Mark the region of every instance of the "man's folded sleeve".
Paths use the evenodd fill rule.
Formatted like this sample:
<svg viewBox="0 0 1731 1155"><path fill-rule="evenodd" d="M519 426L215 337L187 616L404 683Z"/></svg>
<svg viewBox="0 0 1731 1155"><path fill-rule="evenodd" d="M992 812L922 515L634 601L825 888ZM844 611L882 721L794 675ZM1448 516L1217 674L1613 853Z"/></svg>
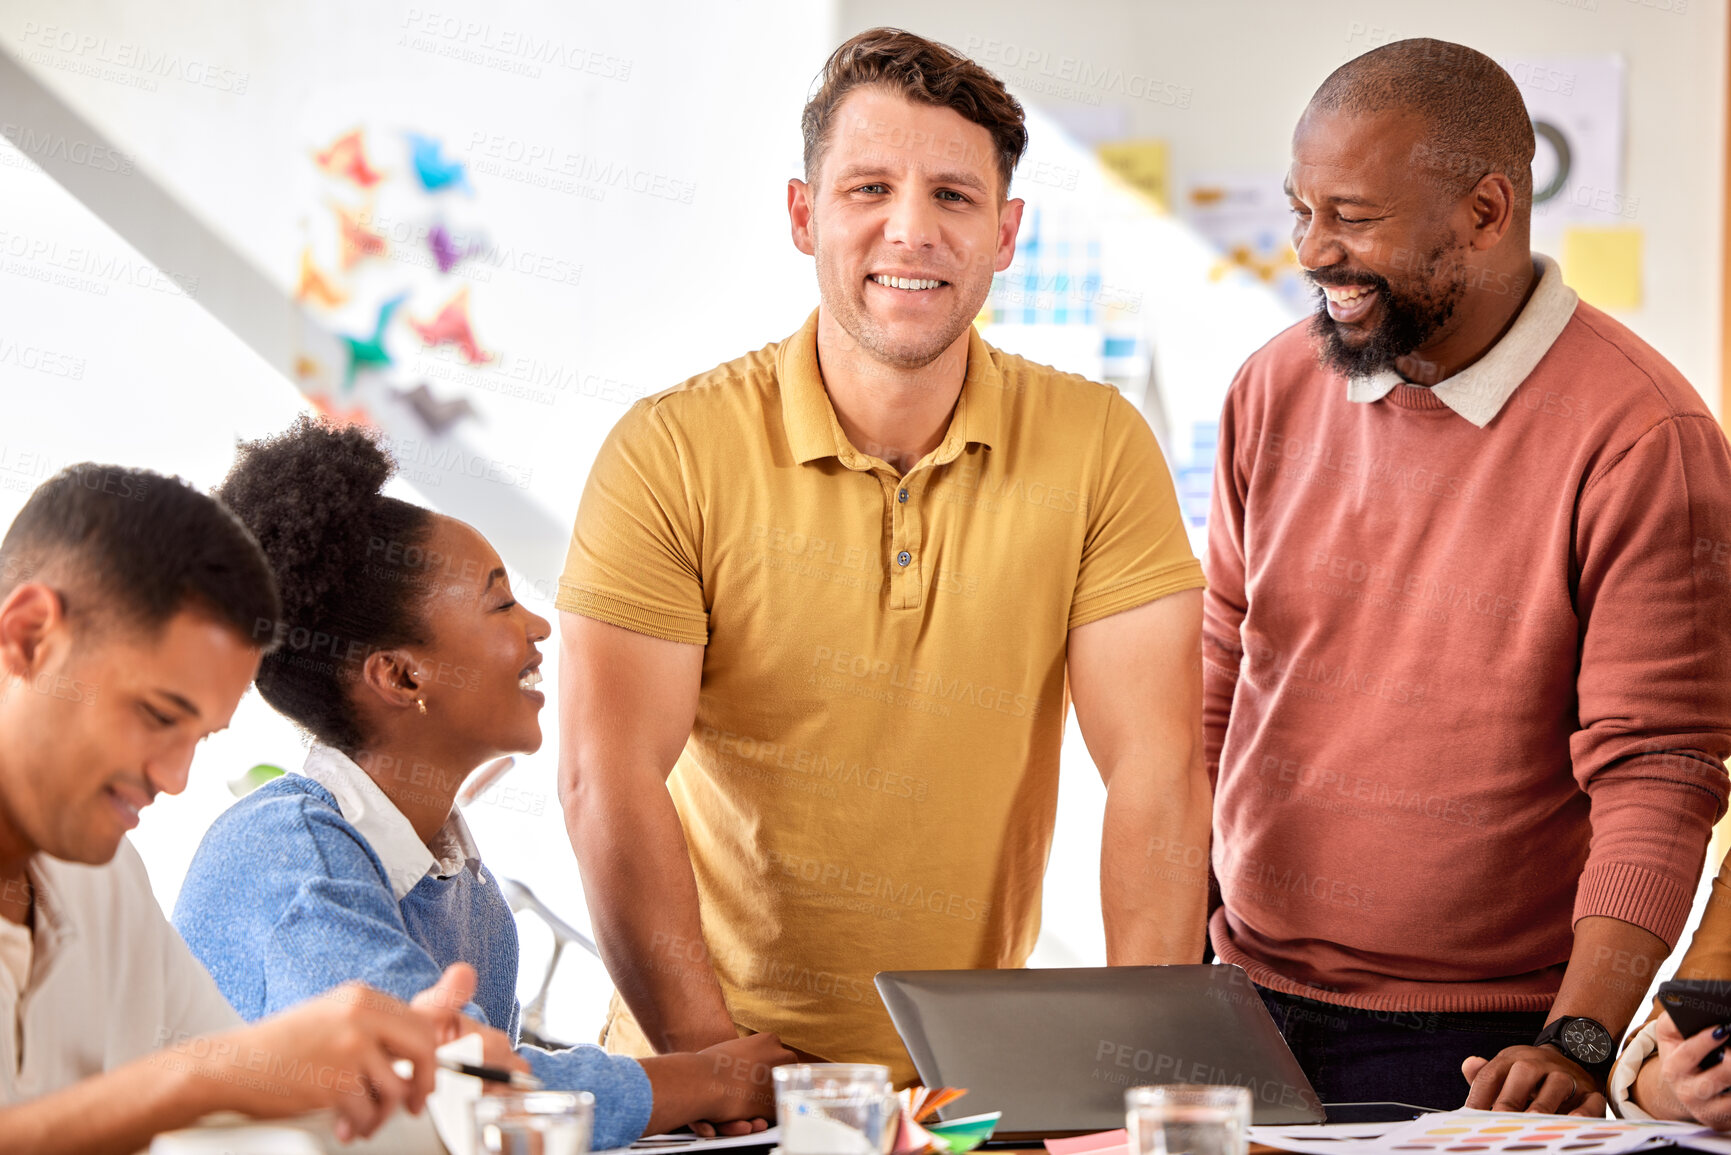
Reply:
<svg viewBox="0 0 1731 1155"><path fill-rule="evenodd" d="M1110 394L1102 429L1099 473L1092 481L1086 508L1088 520L1068 624L1072 629L1203 584L1201 565L1193 555L1170 472L1155 436L1140 413L1115 391Z"/></svg>

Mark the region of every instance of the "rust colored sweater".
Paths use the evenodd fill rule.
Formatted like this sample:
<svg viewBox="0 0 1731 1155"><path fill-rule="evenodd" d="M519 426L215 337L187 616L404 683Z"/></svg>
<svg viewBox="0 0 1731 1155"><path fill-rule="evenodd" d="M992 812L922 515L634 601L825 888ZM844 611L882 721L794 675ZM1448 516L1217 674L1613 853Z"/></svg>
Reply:
<svg viewBox="0 0 1731 1155"><path fill-rule="evenodd" d="M1270 988L1340 1004L1397 1011L1547 1010L1571 952L1573 920L1598 914L1637 924L1674 945L1687 918L1712 824L1724 810L1731 739L1731 455L1717 423L1681 374L1619 323L1575 298L1545 261L1543 279L1508 335L1477 364L1434 390L1398 383L1344 379L1319 365L1304 325L1289 329L1249 359L1232 385L1222 416L1208 555L1204 645L1207 758L1217 777L1213 862L1224 902L1210 920L1216 952Z"/></svg>

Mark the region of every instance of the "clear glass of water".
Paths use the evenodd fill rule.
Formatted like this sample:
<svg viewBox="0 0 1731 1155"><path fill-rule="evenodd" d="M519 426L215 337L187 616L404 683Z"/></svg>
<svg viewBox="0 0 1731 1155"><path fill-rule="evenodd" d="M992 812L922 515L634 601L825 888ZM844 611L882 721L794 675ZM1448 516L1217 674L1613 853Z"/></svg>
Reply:
<svg viewBox="0 0 1731 1155"><path fill-rule="evenodd" d="M590 1092L544 1091L483 1095L473 1103L476 1151L488 1155L585 1155L589 1150L593 1121L594 1097Z"/></svg>
<svg viewBox="0 0 1731 1155"><path fill-rule="evenodd" d="M894 1141L900 1108L892 1092L887 1067L870 1064L806 1064L777 1067L773 1073L782 1155L886 1155Z"/></svg>
<svg viewBox="0 0 1731 1155"><path fill-rule="evenodd" d="M1246 1155L1251 1114L1251 1094L1247 1087L1173 1084L1129 1088L1125 1094L1130 1155Z"/></svg>

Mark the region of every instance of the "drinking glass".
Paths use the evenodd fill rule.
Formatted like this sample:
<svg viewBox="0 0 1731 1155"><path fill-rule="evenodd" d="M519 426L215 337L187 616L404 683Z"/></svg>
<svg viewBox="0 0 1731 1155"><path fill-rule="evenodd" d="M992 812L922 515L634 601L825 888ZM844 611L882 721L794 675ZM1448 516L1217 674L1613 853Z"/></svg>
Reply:
<svg viewBox="0 0 1731 1155"><path fill-rule="evenodd" d="M1129 1136L1129 1155L1247 1155L1252 1095L1247 1087L1174 1084L1136 1087L1126 1090L1126 1123Z"/></svg>
<svg viewBox="0 0 1731 1155"><path fill-rule="evenodd" d="M891 1090L887 1066L868 1064L806 1064L777 1067L773 1072L782 1155L885 1155L893 1144L899 1119L899 1104Z"/></svg>
<svg viewBox="0 0 1731 1155"><path fill-rule="evenodd" d="M592 1132L594 1097L589 1092L543 1091L483 1095L473 1103L477 1152L486 1155L587 1155Z"/></svg>

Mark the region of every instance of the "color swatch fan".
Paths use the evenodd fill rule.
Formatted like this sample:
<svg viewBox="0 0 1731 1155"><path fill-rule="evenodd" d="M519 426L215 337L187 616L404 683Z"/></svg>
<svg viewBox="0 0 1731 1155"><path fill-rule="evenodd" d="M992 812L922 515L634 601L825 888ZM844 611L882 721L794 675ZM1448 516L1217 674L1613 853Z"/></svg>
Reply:
<svg viewBox="0 0 1731 1155"><path fill-rule="evenodd" d="M1582 1155L1610 1155L1668 1145L1676 1135L1700 1131L1698 1127L1686 1124L1661 1124L1567 1116L1532 1115L1501 1112L1453 1112L1416 1119L1391 1129L1377 1142L1382 1150L1394 1152L1527 1152L1531 1153L1578 1152Z"/></svg>
<svg viewBox="0 0 1731 1155"><path fill-rule="evenodd" d="M929 1089L915 1085L896 1094L902 1105L902 1115L896 1139L892 1147L892 1155L921 1155L925 1153L956 1155L972 1150L990 1138L1001 1116L1000 1111L941 1122L935 1120L937 1112L965 1095L966 1089L942 1088Z"/></svg>
<svg viewBox="0 0 1731 1155"><path fill-rule="evenodd" d="M1393 1125L1331 1125L1251 1128L1251 1140L1283 1150L1311 1155L1325 1151L1333 1155L1387 1155L1392 1152L1498 1155L1507 1151L1535 1155L1568 1152L1572 1155L1611 1155L1679 1146L1717 1151L1731 1149L1700 1124L1461 1110L1431 1114Z"/></svg>

